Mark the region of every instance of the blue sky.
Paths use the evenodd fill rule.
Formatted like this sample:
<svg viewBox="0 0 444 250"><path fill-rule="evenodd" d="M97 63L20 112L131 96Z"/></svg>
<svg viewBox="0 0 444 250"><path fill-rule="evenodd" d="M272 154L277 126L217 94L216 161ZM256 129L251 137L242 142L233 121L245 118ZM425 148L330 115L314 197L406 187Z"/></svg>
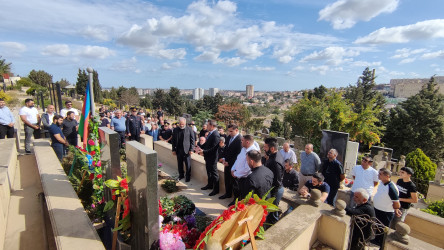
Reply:
<svg viewBox="0 0 444 250"><path fill-rule="evenodd" d="M77 0L13 0L0 0L2 8L2 19L0 23L0 55L12 64L12 72L25 77L32 69L45 71L53 75L54 82L63 78L75 84L79 68L93 67L99 74L100 81L103 87L120 86L135 86L141 88L168 88L172 86L183 88L211 88L244 90L246 84L254 84L256 90L294 90L309 89L322 85L329 87L339 87L354 84L366 66L376 69L377 83L387 83L393 78L428 78L433 75L444 75L444 17L442 13L444 0L282 0L202 1L168 0L145 1L139 0L99 0L95 1Z"/></svg>

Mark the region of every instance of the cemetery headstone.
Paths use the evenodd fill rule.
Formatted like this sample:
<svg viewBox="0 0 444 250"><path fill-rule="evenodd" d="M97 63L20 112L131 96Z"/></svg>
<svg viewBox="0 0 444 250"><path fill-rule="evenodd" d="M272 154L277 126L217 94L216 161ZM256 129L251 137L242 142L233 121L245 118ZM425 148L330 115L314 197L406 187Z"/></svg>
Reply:
<svg viewBox="0 0 444 250"><path fill-rule="evenodd" d="M153 249L159 237L159 217L158 200L157 196L158 192L158 184L157 153L136 141L129 141L126 145L128 176L132 177L129 185L129 191L131 218L131 228L132 232L131 249Z"/></svg>
<svg viewBox="0 0 444 250"><path fill-rule="evenodd" d="M443 177L444 171L444 162L439 162L438 166L436 170L435 178L434 179L434 184L439 185L441 185L442 175Z"/></svg>
<svg viewBox="0 0 444 250"><path fill-rule="evenodd" d="M285 138L281 137L276 137L278 145L280 146L284 146L283 145L285 142Z"/></svg>
<svg viewBox="0 0 444 250"><path fill-rule="evenodd" d="M322 133L321 146L320 153L319 157L323 160L327 159L327 154L329 150L333 148L337 150L338 152L337 160L343 165L345 160L346 154L347 145L349 137L348 133L339 132L337 131L323 130Z"/></svg>
<svg viewBox="0 0 444 250"><path fill-rule="evenodd" d="M356 164L357 158L358 157L359 143L355 142L348 141L347 144L346 154L344 167L344 171L347 178L352 178L351 173L351 172L353 168Z"/></svg>
<svg viewBox="0 0 444 250"><path fill-rule="evenodd" d="M101 157L102 167L105 173L104 180L112 179L116 179L118 175L121 176L120 158L119 145L119 134L116 132L106 127L99 127L99 136L101 148ZM111 199L111 193L109 189L105 193L105 200L107 201Z"/></svg>
<svg viewBox="0 0 444 250"><path fill-rule="evenodd" d="M386 148L374 146L371 149L371 155L373 159L373 167L378 170L378 169L385 168L387 164L387 161L391 161L392 153L393 153L393 149L389 148ZM384 155L384 151L385 152L387 153L385 157Z"/></svg>

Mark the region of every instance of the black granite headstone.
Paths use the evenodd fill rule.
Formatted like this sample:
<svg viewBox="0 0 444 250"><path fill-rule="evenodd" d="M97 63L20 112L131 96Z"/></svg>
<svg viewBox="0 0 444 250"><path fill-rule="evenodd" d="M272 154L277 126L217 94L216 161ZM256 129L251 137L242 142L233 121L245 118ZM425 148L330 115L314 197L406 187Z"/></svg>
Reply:
<svg viewBox="0 0 444 250"><path fill-rule="evenodd" d="M323 130L322 133L323 136L321 142L321 146L320 153L319 157L323 160L327 159L327 155L328 151L333 148L337 150L338 152L337 160L343 165L344 165L348 139L350 134L341 132L327 130Z"/></svg>

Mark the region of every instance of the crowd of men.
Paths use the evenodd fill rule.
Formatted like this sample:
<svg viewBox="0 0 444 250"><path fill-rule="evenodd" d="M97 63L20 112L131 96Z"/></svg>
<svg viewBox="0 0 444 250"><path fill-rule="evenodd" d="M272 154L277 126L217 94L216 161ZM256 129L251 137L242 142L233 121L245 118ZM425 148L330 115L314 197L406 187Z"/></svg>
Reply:
<svg viewBox="0 0 444 250"><path fill-rule="evenodd" d="M226 128L219 126L215 120L208 120L198 132L194 122L187 123L186 118L180 118L177 123L170 124L164 118L164 114L161 108L154 115L146 114L141 109L131 108L129 112L118 110L112 112L101 108L100 113L101 126L111 128L119 134L119 145L123 147L126 139L140 141L140 134L150 134L154 141L161 140L172 144L172 153L177 159L179 178L189 182L191 178L191 155L195 153L204 156L208 182L201 190L212 190L208 195L213 196L219 193L219 173L217 169L217 162L224 164L224 178L225 192L219 199L233 198L232 205L237 198L242 199L251 191L261 197L268 193L268 197L274 197L274 204L278 206L286 188L296 191L304 198L309 198L311 190L318 189L321 193L321 201L334 206L340 184L345 178L343 165L337 159L338 151L332 148L328 151L327 158L323 162L313 150L313 144L307 144L300 156L300 169L295 168L297 161L296 155L288 143L284 143L281 150L278 145L276 137L264 139L263 153L252 135L241 135L239 128L235 123L229 124ZM414 173L411 168L403 167L399 173L399 179L396 184L392 182L390 170L383 168L378 171L372 167L373 161L370 156L363 156L361 163L352 169L353 183L351 188L350 203L346 209L347 215L363 215L377 219L386 226L393 226L398 222L404 220L412 203L416 203L418 199L416 187L410 179ZM46 112L40 117L32 99L25 99L25 106L20 109L19 114L24 124L26 153L30 152L31 136L40 137L41 125L46 136L52 139L51 145L61 161L68 145L77 146L78 138L79 113L68 100L59 115L54 110L54 106L49 105ZM11 112L5 105L4 100L0 99L0 139L13 137L15 120ZM363 241L370 237L371 229L364 226L353 234L352 243L355 248L363 250ZM268 223L273 224L279 220L279 212L273 212L267 218ZM377 235L373 241L377 244L382 245L381 235ZM373 194L376 186L378 190Z"/></svg>

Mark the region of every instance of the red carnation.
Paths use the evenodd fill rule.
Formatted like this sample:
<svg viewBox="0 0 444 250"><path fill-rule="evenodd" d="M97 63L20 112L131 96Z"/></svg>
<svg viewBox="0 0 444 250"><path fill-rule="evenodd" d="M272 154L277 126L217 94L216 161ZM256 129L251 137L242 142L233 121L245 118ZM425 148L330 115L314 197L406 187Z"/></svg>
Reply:
<svg viewBox="0 0 444 250"><path fill-rule="evenodd" d="M129 190L127 180L126 178L124 179L120 182L120 187L124 188L127 192Z"/></svg>
<svg viewBox="0 0 444 250"><path fill-rule="evenodd" d="M95 144L95 143L91 138L90 140L89 138L88 143L90 146L94 146Z"/></svg>
<svg viewBox="0 0 444 250"><path fill-rule="evenodd" d="M94 174L92 172L89 177L90 180L93 180L94 178Z"/></svg>
<svg viewBox="0 0 444 250"><path fill-rule="evenodd" d="M93 156L97 153L95 151L91 151L90 154L92 156Z"/></svg>
<svg viewBox="0 0 444 250"><path fill-rule="evenodd" d="M98 173L97 178L101 179L99 178L102 178L102 176L103 175L99 174Z"/></svg>
<svg viewBox="0 0 444 250"><path fill-rule="evenodd" d="M129 198L125 199L124 204L125 209L124 207L123 219L124 218L129 214L130 211L129 200L130 199L127 199Z"/></svg>

